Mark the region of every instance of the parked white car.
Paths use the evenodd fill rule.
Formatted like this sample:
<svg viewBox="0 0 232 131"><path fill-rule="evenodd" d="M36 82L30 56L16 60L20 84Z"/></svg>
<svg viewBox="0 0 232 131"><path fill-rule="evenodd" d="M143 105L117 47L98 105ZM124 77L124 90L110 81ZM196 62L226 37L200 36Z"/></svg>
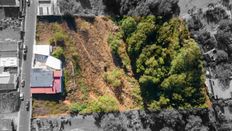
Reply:
<svg viewBox="0 0 232 131"><path fill-rule="evenodd" d="M24 94L22 93L20 93L20 98L23 102L24 98Z"/></svg>

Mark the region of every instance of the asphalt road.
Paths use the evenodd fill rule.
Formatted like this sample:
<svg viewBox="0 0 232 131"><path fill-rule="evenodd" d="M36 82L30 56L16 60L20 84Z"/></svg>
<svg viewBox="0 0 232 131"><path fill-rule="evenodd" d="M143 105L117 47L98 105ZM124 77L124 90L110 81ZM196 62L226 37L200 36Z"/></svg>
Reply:
<svg viewBox="0 0 232 131"><path fill-rule="evenodd" d="M34 0L31 3L30 7L27 7L26 11L25 24L25 29L24 44L27 45L28 49L27 56L25 61L23 61L22 68L22 75L21 73L22 79L26 80L25 81L25 87L23 88L21 88L21 92L25 93L24 94L24 101L21 102L21 104L19 114L19 124L18 131L30 131L31 119L31 111L32 111L31 104L32 98L31 100L30 83L30 78L32 63L33 51L33 47L35 38L36 24L36 3ZM28 111L27 111L25 106L27 101L30 101L30 110Z"/></svg>

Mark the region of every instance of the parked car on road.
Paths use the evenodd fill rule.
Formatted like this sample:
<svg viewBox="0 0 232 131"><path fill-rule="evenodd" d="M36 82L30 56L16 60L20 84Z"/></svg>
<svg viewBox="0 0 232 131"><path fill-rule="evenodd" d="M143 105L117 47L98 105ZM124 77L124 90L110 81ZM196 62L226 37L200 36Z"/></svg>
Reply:
<svg viewBox="0 0 232 131"><path fill-rule="evenodd" d="M20 93L20 98L23 102L24 98L24 94L22 93Z"/></svg>
<svg viewBox="0 0 232 131"><path fill-rule="evenodd" d="M24 87L25 85L25 80L22 80L21 83L21 87Z"/></svg>
<svg viewBox="0 0 232 131"><path fill-rule="evenodd" d="M29 111L30 103L31 102L27 101L25 107L26 105L26 110Z"/></svg>
<svg viewBox="0 0 232 131"><path fill-rule="evenodd" d="M26 0L27 6L30 6L30 0Z"/></svg>
<svg viewBox="0 0 232 131"><path fill-rule="evenodd" d="M27 45L24 44L23 47L23 53L27 53Z"/></svg>
<svg viewBox="0 0 232 131"><path fill-rule="evenodd" d="M27 52L27 47L24 43L23 48L23 56L24 60L26 60Z"/></svg>

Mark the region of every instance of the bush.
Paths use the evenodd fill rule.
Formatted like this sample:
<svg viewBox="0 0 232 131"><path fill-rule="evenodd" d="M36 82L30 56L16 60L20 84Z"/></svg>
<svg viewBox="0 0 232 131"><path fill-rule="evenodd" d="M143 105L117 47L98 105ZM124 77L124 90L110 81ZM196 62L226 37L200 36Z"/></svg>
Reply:
<svg viewBox="0 0 232 131"><path fill-rule="evenodd" d="M118 69L114 69L113 71L106 72L104 75L104 79L107 83L111 85L115 88L122 86L122 83L121 78L123 74L122 70Z"/></svg>
<svg viewBox="0 0 232 131"><path fill-rule="evenodd" d="M123 31L126 38L132 34L130 33L133 33L136 29L137 24L134 18L132 17L127 17L121 21L121 28Z"/></svg>
<svg viewBox="0 0 232 131"><path fill-rule="evenodd" d="M76 103L72 103L69 107L70 113L78 113L84 110L84 108L85 110L87 106L84 104Z"/></svg>
<svg viewBox="0 0 232 131"><path fill-rule="evenodd" d="M64 42L66 37L64 33L60 32L56 32L54 35L54 39L56 43L56 45L59 45L64 46Z"/></svg>
<svg viewBox="0 0 232 131"><path fill-rule="evenodd" d="M52 56L57 57L55 58L61 59L64 54L64 49L61 47L56 47L52 54Z"/></svg>
<svg viewBox="0 0 232 131"><path fill-rule="evenodd" d="M108 38L108 44L109 44L111 48L113 53L118 55L118 49L120 44L121 38L122 40L122 36L121 32L119 32L113 35L111 33Z"/></svg>
<svg viewBox="0 0 232 131"><path fill-rule="evenodd" d="M62 46L63 47L65 43L66 35L64 33L59 31L60 32L56 32L53 37L49 39L49 41L50 45L55 46Z"/></svg>
<svg viewBox="0 0 232 131"><path fill-rule="evenodd" d="M88 106L85 111L86 112L90 113L91 112L109 112L118 111L119 109L118 103L116 99L114 97L106 95L102 96L99 97L95 100L89 103Z"/></svg>

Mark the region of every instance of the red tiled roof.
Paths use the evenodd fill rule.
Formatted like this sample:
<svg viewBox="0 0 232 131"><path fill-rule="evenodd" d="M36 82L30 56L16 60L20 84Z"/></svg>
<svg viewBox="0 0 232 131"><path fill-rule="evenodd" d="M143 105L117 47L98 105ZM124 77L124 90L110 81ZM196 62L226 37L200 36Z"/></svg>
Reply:
<svg viewBox="0 0 232 131"><path fill-rule="evenodd" d="M54 71L54 77L61 77L62 75L62 71Z"/></svg>
<svg viewBox="0 0 232 131"><path fill-rule="evenodd" d="M41 87L37 88L31 88L31 93L34 94L56 94L55 90L54 89L50 87L51 88L45 87Z"/></svg>

